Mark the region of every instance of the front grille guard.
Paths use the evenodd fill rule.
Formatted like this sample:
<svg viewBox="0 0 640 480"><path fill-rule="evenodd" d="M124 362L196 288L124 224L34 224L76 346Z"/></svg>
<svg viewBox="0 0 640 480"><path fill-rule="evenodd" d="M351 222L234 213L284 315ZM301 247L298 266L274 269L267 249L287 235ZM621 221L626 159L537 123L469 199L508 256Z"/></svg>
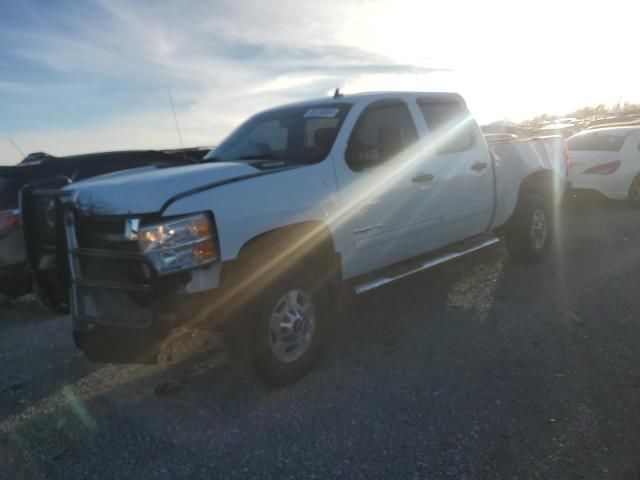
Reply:
<svg viewBox="0 0 640 480"><path fill-rule="evenodd" d="M158 276L157 270L147 257L137 253L78 247L75 225L77 212L72 199L72 193L61 189L70 182L62 177L54 181L50 181L45 184L25 186L20 195L20 204L25 245L29 263L37 288L37 293L45 305L57 311L68 312L70 305L70 294L75 285L112 291L116 290L138 294L151 294L157 282ZM118 281L90 278L84 275L80 264L82 259L112 259L123 263L136 264L145 272L146 281L142 283ZM48 214L42 208L52 208L53 212L48 218L53 221L54 226L42 225L40 220ZM53 230L53 235L43 235L44 229L49 229L48 234Z"/></svg>
<svg viewBox="0 0 640 480"><path fill-rule="evenodd" d="M72 205L66 204L61 207L64 226L64 235L66 242L66 252L71 282L70 302L72 315L74 319L74 328L83 329L85 324L92 323L141 328L145 328L150 325L154 316L154 308L146 308L148 301L155 297L154 293L158 278L157 270L147 257L138 253L106 250L91 248L80 248L77 241L75 223L76 216ZM116 281L92 278L88 278L83 271L82 259L97 260L111 260L115 263L120 262L139 265L145 273L146 282ZM92 314L88 313L87 298L93 299L95 294L99 298L107 297L109 303L101 307ZM108 305L114 303L124 302L120 305Z"/></svg>
<svg viewBox="0 0 640 480"><path fill-rule="evenodd" d="M73 283L87 287L111 290L117 290L138 293L151 293L157 283L158 275L156 268L146 256L136 253L78 247L75 228L75 216L72 206L63 205L64 232L70 276ZM83 275L80 258L110 259L136 263L142 266L148 277L146 283L112 281L88 278Z"/></svg>
<svg viewBox="0 0 640 480"><path fill-rule="evenodd" d="M62 312L68 311L68 300L70 280L66 256L66 246L60 208L63 199L69 195L60 189L69 184L70 180L65 177L57 177L40 183L27 185L20 191L20 202L21 220L28 263L35 285L36 292L40 300L48 307L54 310ZM54 225L42 224L42 219L47 217L48 211L37 211L42 207L44 199L53 203L53 215L50 219ZM44 233L46 229L51 238L45 238Z"/></svg>

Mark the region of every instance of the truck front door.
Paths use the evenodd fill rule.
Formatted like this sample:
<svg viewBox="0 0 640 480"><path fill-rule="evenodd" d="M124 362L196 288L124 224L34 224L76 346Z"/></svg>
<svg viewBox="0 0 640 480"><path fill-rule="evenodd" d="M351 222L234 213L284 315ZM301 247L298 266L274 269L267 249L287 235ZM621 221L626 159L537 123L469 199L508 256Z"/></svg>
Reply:
<svg viewBox="0 0 640 480"><path fill-rule="evenodd" d="M434 176L424 170L414 118L407 102L402 98L375 101L368 105L360 114L344 147L338 150L335 164L340 194L340 213L336 222L341 237L349 247L342 251L350 252L343 259L344 273L347 278L407 259L425 251L424 232L432 226L438 226L440 222L439 213L430 200L433 190Z"/></svg>

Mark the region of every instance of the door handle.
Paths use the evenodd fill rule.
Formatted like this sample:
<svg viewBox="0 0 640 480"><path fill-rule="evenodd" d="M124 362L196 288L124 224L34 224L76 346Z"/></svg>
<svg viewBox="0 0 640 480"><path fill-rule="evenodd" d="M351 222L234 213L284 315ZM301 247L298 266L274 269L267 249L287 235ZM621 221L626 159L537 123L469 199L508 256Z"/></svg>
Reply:
<svg viewBox="0 0 640 480"><path fill-rule="evenodd" d="M475 162L471 167L472 170L476 172L480 172L484 170L488 167L488 164L484 162Z"/></svg>
<svg viewBox="0 0 640 480"><path fill-rule="evenodd" d="M432 174L422 173L420 173L416 175L416 176L412 178L412 182L415 183L427 183L433 181L434 177Z"/></svg>

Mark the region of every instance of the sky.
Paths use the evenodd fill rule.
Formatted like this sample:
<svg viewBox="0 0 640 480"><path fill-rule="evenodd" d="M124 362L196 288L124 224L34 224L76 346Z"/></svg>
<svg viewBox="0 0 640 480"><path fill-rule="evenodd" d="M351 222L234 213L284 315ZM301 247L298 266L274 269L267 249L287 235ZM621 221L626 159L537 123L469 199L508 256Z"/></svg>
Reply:
<svg viewBox="0 0 640 480"><path fill-rule="evenodd" d="M166 1L70 0L0 0L0 164L16 164L26 152L43 151L58 155L133 148L176 148L181 146L170 103L171 92L184 146L214 146L242 120L262 109L289 102L325 96L339 86L344 93L386 90L457 91L465 97L473 114L482 123L503 119L521 120L543 113L565 113L587 105L640 100L636 54L639 2L616 0L594 1L404 0L378 1L232 0Z"/></svg>

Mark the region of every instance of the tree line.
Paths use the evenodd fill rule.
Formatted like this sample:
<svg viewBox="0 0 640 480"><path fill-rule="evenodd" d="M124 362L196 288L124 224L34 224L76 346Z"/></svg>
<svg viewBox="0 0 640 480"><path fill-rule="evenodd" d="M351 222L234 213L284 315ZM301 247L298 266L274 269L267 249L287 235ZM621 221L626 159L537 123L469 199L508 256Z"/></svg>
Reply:
<svg viewBox="0 0 640 480"><path fill-rule="evenodd" d="M640 104L625 102L619 102L612 105L600 104L596 106L587 106L565 115L554 115L544 114L536 116L526 123L537 123L545 121L551 121L556 120L559 118L575 118L580 120L611 115L630 114L640 114Z"/></svg>

